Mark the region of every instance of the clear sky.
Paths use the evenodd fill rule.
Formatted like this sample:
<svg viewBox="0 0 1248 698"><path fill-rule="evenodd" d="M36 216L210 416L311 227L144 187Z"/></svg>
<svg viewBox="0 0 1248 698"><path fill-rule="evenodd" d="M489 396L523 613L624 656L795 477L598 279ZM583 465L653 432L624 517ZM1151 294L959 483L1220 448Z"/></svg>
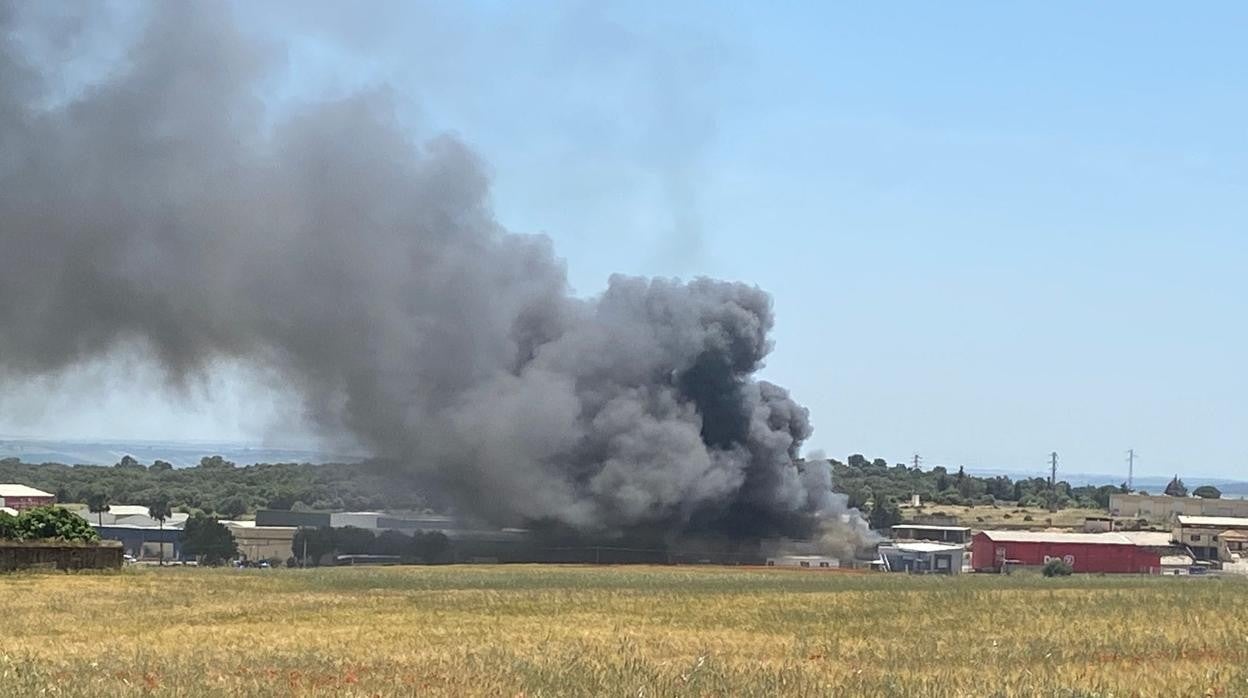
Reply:
<svg viewBox="0 0 1248 698"><path fill-rule="evenodd" d="M1244 369L1248 254L1248 6L1238 3L1046 3L1025 8L1001 3L635 3L559 2L369 3L365 14L342 3L240 3L239 20L285 55L269 97L278 110L308 98L386 88L416 137L453 129L492 165L497 218L511 230L550 234L580 295L600 292L610 274L723 277L756 283L773 294L778 322L765 377L788 387L810 408L817 432L809 445L837 456L857 452L898 462L920 452L928 463L1039 471L1055 449L1065 470L1123 472L1126 448L1140 452L1137 473L1248 477L1248 373ZM146 381L101 381L87 369L68 381L72 398L41 383L0 396L0 434L257 440L257 418L282 413L284 403L230 368L196 399L155 397ZM62 397L31 412L29 397L59 392Z"/></svg>

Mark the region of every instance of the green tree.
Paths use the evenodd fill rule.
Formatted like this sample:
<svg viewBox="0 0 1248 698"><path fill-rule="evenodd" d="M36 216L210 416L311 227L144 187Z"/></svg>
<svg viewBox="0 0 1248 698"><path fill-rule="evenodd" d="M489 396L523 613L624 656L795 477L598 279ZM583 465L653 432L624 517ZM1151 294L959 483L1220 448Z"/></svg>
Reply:
<svg viewBox="0 0 1248 698"><path fill-rule="evenodd" d="M1048 561L1042 568L1042 572L1045 577L1049 577L1070 576L1073 572L1072 566L1060 558L1055 558Z"/></svg>
<svg viewBox="0 0 1248 698"><path fill-rule="evenodd" d="M318 566L325 555L333 553L335 549L335 529L327 526L317 528L311 527L303 527L298 529L292 541L292 554L299 561L301 565Z"/></svg>
<svg viewBox="0 0 1248 698"><path fill-rule="evenodd" d="M173 470L173 465L169 462L162 460L155 460L149 468L149 471L156 472L168 471Z"/></svg>
<svg viewBox="0 0 1248 698"><path fill-rule="evenodd" d="M1192 493L1194 496L1206 499L1220 499L1222 494L1219 489L1211 485L1203 485L1194 489Z"/></svg>
<svg viewBox="0 0 1248 698"><path fill-rule="evenodd" d="M19 535L19 518L5 512L0 512L0 540L18 539Z"/></svg>
<svg viewBox="0 0 1248 698"><path fill-rule="evenodd" d="M235 495L225 499L215 507L216 511L222 518L231 520L236 519L244 515L248 510L247 502L240 495Z"/></svg>
<svg viewBox="0 0 1248 698"><path fill-rule="evenodd" d="M1182 481L1176 474L1170 483L1166 487L1164 493L1165 495L1173 497L1186 497L1188 493L1187 489Z"/></svg>
<svg viewBox="0 0 1248 698"><path fill-rule="evenodd" d="M368 554L372 552L376 536L372 530L353 526L334 528L334 550L340 554Z"/></svg>
<svg viewBox="0 0 1248 698"><path fill-rule="evenodd" d="M450 562L452 546L449 538L442 531L416 531L411 538L410 556L426 564L436 564Z"/></svg>
<svg viewBox="0 0 1248 698"><path fill-rule="evenodd" d="M224 563L238 556L237 544L229 530L215 518L200 514L196 514L188 519L180 537L184 554L193 556L202 564L216 566Z"/></svg>
<svg viewBox="0 0 1248 698"><path fill-rule="evenodd" d="M159 565L163 566L164 556L164 547L163 524L172 514L171 504L168 496L163 493L159 493L150 499L147 505L150 517L158 521L159 527L161 534L159 545Z"/></svg>
<svg viewBox="0 0 1248 698"><path fill-rule="evenodd" d="M123 469L144 469L144 466L136 459L129 455L125 455L115 466L116 468Z"/></svg>
<svg viewBox="0 0 1248 698"><path fill-rule="evenodd" d="M70 541L94 542L99 540L99 535L84 518L68 510L54 506L45 506L24 511L16 519L17 538L28 540L56 539Z"/></svg>
<svg viewBox="0 0 1248 698"><path fill-rule="evenodd" d="M407 556L411 549L411 536L395 530L385 530L378 534L372 545L372 553L380 555Z"/></svg>
<svg viewBox="0 0 1248 698"><path fill-rule="evenodd" d="M109 511L110 507L110 498L107 492L103 490L97 490L89 494L86 499L89 512L97 514L97 524L102 526L102 514Z"/></svg>
<svg viewBox="0 0 1248 698"><path fill-rule="evenodd" d="M887 531L893 526L901 523L901 513L895 502L881 496L876 501L868 518L869 524L872 529L879 531Z"/></svg>
<svg viewBox="0 0 1248 698"><path fill-rule="evenodd" d="M296 502L294 494L287 492L278 492L269 498L265 504L265 508L272 510L291 510Z"/></svg>
<svg viewBox="0 0 1248 698"><path fill-rule="evenodd" d="M235 463L226 460L219 455L201 458L199 467L208 470L222 470L229 469L231 470L235 468Z"/></svg>

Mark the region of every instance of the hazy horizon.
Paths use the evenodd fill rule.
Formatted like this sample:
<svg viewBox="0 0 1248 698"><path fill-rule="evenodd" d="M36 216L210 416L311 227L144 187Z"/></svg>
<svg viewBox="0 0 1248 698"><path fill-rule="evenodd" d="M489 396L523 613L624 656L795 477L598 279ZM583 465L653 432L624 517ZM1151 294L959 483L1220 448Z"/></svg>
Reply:
<svg viewBox="0 0 1248 698"><path fill-rule="evenodd" d="M1126 472L1126 449L1137 450L1136 474L1248 477L1248 447L1238 427L1248 419L1248 383L1240 358L1248 330L1233 319L1248 291L1245 180L1248 164L1244 47L1236 33L1248 8L1219 2L1197 11L1158 4L1024 8L971 6L832 7L800 3L777 8L544 3L542 13L487 1L443 7L381 2L366 16L332 3L235 5L240 26L273 45L284 64L264 96L280 114L318 97L382 90L415 139L454 130L489 164L494 214L510 230L549 235L579 297L600 294L610 274L725 278L758 285L773 296L777 323L764 377L787 387L810 411L815 430L805 449L906 461L916 451L928 462L1042 473L1051 450L1071 472ZM124 350L57 376L9 382L0 398L0 432L45 438L237 441L328 448L279 381L249 366L223 363L204 382L168 395L158 371ZM68 96L114 69L132 6L117 2L117 18L65 44L44 46ZM64 21L53 8L39 22Z"/></svg>

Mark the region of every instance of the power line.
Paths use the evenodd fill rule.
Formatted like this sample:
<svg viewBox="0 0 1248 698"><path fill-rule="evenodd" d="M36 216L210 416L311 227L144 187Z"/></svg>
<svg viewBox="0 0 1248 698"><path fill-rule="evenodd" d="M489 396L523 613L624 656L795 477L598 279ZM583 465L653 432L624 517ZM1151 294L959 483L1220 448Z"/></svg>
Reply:
<svg viewBox="0 0 1248 698"><path fill-rule="evenodd" d="M1051 472L1049 481L1050 487L1050 495L1049 499L1050 507L1050 512L1056 511L1056 476L1058 460L1058 453L1054 450L1050 455Z"/></svg>
<svg viewBox="0 0 1248 698"><path fill-rule="evenodd" d="M1129 492L1133 490L1133 469L1135 457L1135 453L1134 449L1129 449L1127 453L1128 471L1127 488Z"/></svg>

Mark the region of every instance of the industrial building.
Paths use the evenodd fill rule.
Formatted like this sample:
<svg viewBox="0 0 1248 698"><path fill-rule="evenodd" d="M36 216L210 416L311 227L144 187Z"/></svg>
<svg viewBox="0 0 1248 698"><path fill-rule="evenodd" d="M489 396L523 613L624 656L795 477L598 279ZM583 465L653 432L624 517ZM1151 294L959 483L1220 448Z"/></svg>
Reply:
<svg viewBox="0 0 1248 698"><path fill-rule="evenodd" d="M1128 494L1116 494L1110 494L1109 505L1109 513L1116 517L1146 519L1152 521L1171 521L1177 516L1205 516L1248 517L1248 499L1207 499L1193 496L1183 497L1174 497L1162 495Z"/></svg>
<svg viewBox="0 0 1248 698"><path fill-rule="evenodd" d="M55 495L21 484L0 484L0 506L20 512L29 509L56 503Z"/></svg>
<svg viewBox="0 0 1248 698"><path fill-rule="evenodd" d="M1040 567L1054 559L1063 560L1079 573L1129 573L1160 574L1180 563L1192 563L1185 548L1172 543L1170 534L1162 532L1081 533L998 530L977 532L972 541L972 569L982 572L1001 572L1017 567Z"/></svg>
<svg viewBox="0 0 1248 698"><path fill-rule="evenodd" d="M818 555L784 555L767 558L766 565L770 567L789 567L823 569L835 569L840 567L840 562L838 558Z"/></svg>
<svg viewBox="0 0 1248 698"><path fill-rule="evenodd" d="M327 527L331 525L331 513L324 511L269 510L263 509L256 512L255 521L258 526L305 527L312 528Z"/></svg>
<svg viewBox="0 0 1248 698"><path fill-rule="evenodd" d="M248 561L271 560L283 561L291 557L294 538L298 528L286 526L258 526L255 521L226 521L219 522L227 527L235 541L241 558Z"/></svg>
<svg viewBox="0 0 1248 698"><path fill-rule="evenodd" d="M347 512L267 510L258 510L255 521L257 526L300 527L343 527L350 526L375 530L396 530L405 532L422 531L441 531L449 533L462 530L464 526L451 517L432 514L396 514L381 512Z"/></svg>
<svg viewBox="0 0 1248 698"><path fill-rule="evenodd" d="M965 545L971 541L971 528L962 526L955 526L916 524L905 523L891 526L892 539L900 541L926 541L950 543Z"/></svg>
<svg viewBox="0 0 1248 698"><path fill-rule="evenodd" d="M107 512L90 512L85 505L77 504L65 505L65 507L96 526L114 526L123 525L127 526L161 528L161 523L150 516L149 507L142 505L112 505ZM190 516L186 513L180 512L172 512L162 525L166 528L180 528Z"/></svg>
<svg viewBox="0 0 1248 698"><path fill-rule="evenodd" d="M1239 559L1244 549L1244 539L1248 532L1248 518L1238 517L1192 516L1179 515L1176 519L1173 535L1173 541L1189 548L1198 560L1217 562L1231 562Z"/></svg>
<svg viewBox="0 0 1248 698"><path fill-rule="evenodd" d="M957 574L962 573L967 552L964 545L960 543L947 543L924 541L916 542L895 542L882 544L879 548L879 566L883 571L928 574Z"/></svg>
<svg viewBox="0 0 1248 698"><path fill-rule="evenodd" d="M162 531L160 527L134 524L116 524L100 526L93 523L102 540L120 542L126 553L140 560L148 559L153 560L163 557L166 561L182 559L181 546L181 538L182 530L180 525L174 526L166 524Z"/></svg>

